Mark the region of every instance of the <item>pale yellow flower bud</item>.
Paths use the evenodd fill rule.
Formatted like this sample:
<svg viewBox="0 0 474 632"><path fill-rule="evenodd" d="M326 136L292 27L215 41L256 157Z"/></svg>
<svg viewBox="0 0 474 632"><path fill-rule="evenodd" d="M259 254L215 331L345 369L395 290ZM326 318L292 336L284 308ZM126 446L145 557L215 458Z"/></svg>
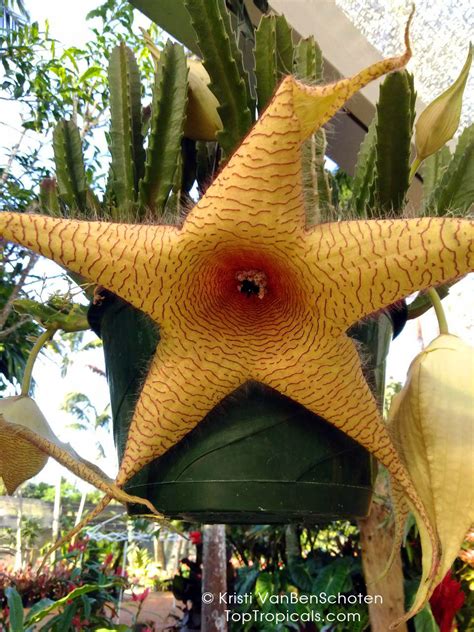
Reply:
<svg viewBox="0 0 474 632"><path fill-rule="evenodd" d="M430 566L431 548L423 524L419 524L423 550L423 577L412 610L417 611L429 598L430 594L452 565L459 552L464 538L474 520L474 360L473 349L456 336L449 334L441 334L411 363L405 387L393 400L389 416L389 423L399 450L427 512L437 531L441 545L441 563L436 576L426 583Z"/></svg>
<svg viewBox="0 0 474 632"><path fill-rule="evenodd" d="M48 461L48 455L43 451L15 432L17 427L25 428L50 441L54 441L56 438L44 416L34 400L26 396L18 396L0 399L0 442L1 446L0 457L0 475L9 494L13 494L21 484L41 471Z"/></svg>
<svg viewBox="0 0 474 632"><path fill-rule="evenodd" d="M472 45L470 45L466 61L456 81L444 92L428 105L418 118L415 127L415 141L418 164L429 156L435 153L453 137L459 125L463 95L472 62Z"/></svg>
<svg viewBox="0 0 474 632"><path fill-rule="evenodd" d="M217 133L222 129L222 122L218 113L218 100L209 88L210 78L201 61L189 59L187 61L189 71L188 76L189 91L188 92L188 101L184 131L185 136L194 140L212 141L216 140Z"/></svg>

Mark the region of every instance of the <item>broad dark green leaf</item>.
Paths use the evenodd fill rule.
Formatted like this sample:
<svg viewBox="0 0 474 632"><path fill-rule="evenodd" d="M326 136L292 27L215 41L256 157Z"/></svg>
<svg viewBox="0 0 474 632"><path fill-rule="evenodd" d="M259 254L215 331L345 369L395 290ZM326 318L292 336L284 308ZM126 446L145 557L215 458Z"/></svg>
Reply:
<svg viewBox="0 0 474 632"><path fill-rule="evenodd" d="M187 99L187 71L185 55L182 46L168 42L162 52L157 66L153 98L151 125L144 177L140 184L140 205L142 214L150 210L156 218L161 217L173 186L174 179L180 155L184 124Z"/></svg>
<svg viewBox="0 0 474 632"><path fill-rule="evenodd" d="M267 572L261 572L258 576L255 585L255 593L257 598L260 602L267 601L269 596L274 595L274 587L272 574Z"/></svg>
<svg viewBox="0 0 474 632"><path fill-rule="evenodd" d="M300 558L292 560L288 563L288 568L291 581L301 590L307 592L311 592L314 580L311 574L305 561Z"/></svg>
<svg viewBox="0 0 474 632"><path fill-rule="evenodd" d="M261 571L258 569L245 567L240 569L239 576L238 590L238 594L244 595L251 592Z"/></svg>
<svg viewBox="0 0 474 632"><path fill-rule="evenodd" d="M5 589L5 593L9 610L9 632L24 632L24 614L22 600L18 592L15 587L11 586Z"/></svg>
<svg viewBox="0 0 474 632"><path fill-rule="evenodd" d="M341 558L330 565L323 568L314 582L312 589L312 593L315 594L325 593L328 595L336 595L345 592L347 583L350 579L350 575L352 563L351 558Z"/></svg>

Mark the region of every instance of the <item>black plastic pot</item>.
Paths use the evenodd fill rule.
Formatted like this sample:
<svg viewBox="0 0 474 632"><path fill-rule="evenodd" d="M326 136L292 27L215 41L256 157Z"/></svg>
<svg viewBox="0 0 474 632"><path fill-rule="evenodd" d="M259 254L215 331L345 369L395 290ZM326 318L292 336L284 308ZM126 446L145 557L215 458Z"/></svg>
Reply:
<svg viewBox="0 0 474 632"><path fill-rule="evenodd" d="M257 383L247 383L221 402L196 428L164 455L146 467L127 484L126 491L147 498L168 517L210 523L267 523L318 522L335 518L351 518L367 516L376 468L371 455L358 444L322 419L280 394ZM113 295L108 295L101 305L91 307L90 320L95 331L102 337L110 391L116 444L121 459L138 392L159 339L157 328L146 316ZM391 319L382 313L378 319L357 327L351 334L366 342L367 376L377 393L383 388L385 359L392 333ZM138 513L142 507L129 507L131 513Z"/></svg>

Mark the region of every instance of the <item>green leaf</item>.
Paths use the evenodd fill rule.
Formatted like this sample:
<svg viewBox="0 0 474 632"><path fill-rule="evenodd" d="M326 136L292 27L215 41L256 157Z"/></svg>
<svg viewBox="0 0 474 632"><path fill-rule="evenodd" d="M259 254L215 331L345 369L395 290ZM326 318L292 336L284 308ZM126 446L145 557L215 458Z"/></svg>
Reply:
<svg viewBox="0 0 474 632"><path fill-rule="evenodd" d="M137 196L139 182L143 175L145 160L142 131L142 112L140 95L141 89L139 71L133 52L122 43L112 51L108 72L110 91L111 125L110 132L110 148L112 160L113 187L121 213L121 218L125 219L129 218L134 206Z"/></svg>
<svg viewBox="0 0 474 632"><path fill-rule="evenodd" d="M415 616L414 619L415 632L439 632L439 627L436 622L432 613L429 604L424 607L424 609Z"/></svg>
<svg viewBox="0 0 474 632"><path fill-rule="evenodd" d="M261 572L258 576L255 585L255 593L259 601L264 600L268 600L268 597L274 594L274 587L272 574L268 572Z"/></svg>
<svg viewBox="0 0 474 632"><path fill-rule="evenodd" d="M258 110L261 114L269 102L275 90L277 81L276 46L276 25L275 16L262 16L255 34L255 69Z"/></svg>
<svg viewBox="0 0 474 632"><path fill-rule="evenodd" d="M335 561L329 565L324 567L318 575L313 585L312 592L314 594L320 594L324 592L328 595L336 595L344 592L345 586L350 576L352 561L350 558L342 558Z"/></svg>
<svg viewBox="0 0 474 632"><path fill-rule="evenodd" d="M249 98L248 80L240 74L239 65L235 60L241 54L238 50L234 36L229 37L230 29L230 18L222 0L184 0L197 36L199 47L203 56L204 65L211 79L210 88L220 103L218 111L223 124L223 130L219 132L218 139L225 154L229 156L239 144L248 131L253 121L253 113L249 107Z"/></svg>
<svg viewBox="0 0 474 632"><path fill-rule="evenodd" d="M301 559L294 559L289 561L288 566L289 573L291 581L300 589L307 592L311 592L313 583L313 578L311 574L305 561Z"/></svg>
<svg viewBox="0 0 474 632"><path fill-rule="evenodd" d="M400 212L404 205L406 193L409 185L411 140L414 115L414 104L413 81L407 71L393 73L387 76L381 86L377 110L376 168L375 191L376 209L369 209L369 215L379 216Z"/></svg>
<svg viewBox="0 0 474 632"><path fill-rule="evenodd" d="M240 569L239 568L239 573L238 594L244 595L252 591L253 588L260 573L260 569L245 567Z"/></svg>
<svg viewBox="0 0 474 632"><path fill-rule="evenodd" d="M91 66L83 73L79 79L79 83L83 83L93 78L100 77L101 77L103 70L101 67L97 66Z"/></svg>
<svg viewBox="0 0 474 632"><path fill-rule="evenodd" d="M9 610L9 632L24 632L24 614L22 600L18 592L15 587L11 586L5 589L5 593Z"/></svg>
<svg viewBox="0 0 474 632"><path fill-rule="evenodd" d="M40 611L54 603L54 601L48 598L44 598L34 604L30 609L28 613L28 617L30 617Z"/></svg>
<svg viewBox="0 0 474 632"><path fill-rule="evenodd" d="M359 217L366 217L369 203L372 198L375 185L376 144L377 130L377 116L375 116L370 125L360 147L355 168L353 183L353 193L352 204L354 209Z"/></svg>
<svg viewBox="0 0 474 632"><path fill-rule="evenodd" d="M115 585L113 581L109 583L100 585L94 584L86 584L74 589L64 597L50 604L40 611L28 616L27 621L28 626L35 624L42 620L55 609L67 604L69 602L91 592L97 591L99 588L104 589L109 588Z"/></svg>
<svg viewBox="0 0 474 632"><path fill-rule="evenodd" d="M449 212L463 213L471 207L474 202L474 124L464 130L458 142L455 152L442 177L432 194L427 204L426 211L427 216L433 214L441 216Z"/></svg>
<svg viewBox="0 0 474 632"><path fill-rule="evenodd" d="M424 199L428 200L433 192L445 171L451 159L451 154L448 147L444 146L437 152L428 157L424 162L422 167L423 183L423 191Z"/></svg>
<svg viewBox="0 0 474 632"><path fill-rule="evenodd" d="M142 212L148 208L152 211L155 217L162 217L166 203L173 186L173 182L181 149L187 99L187 69L184 51L180 45L167 42L158 62L156 71L152 110L151 128L146 158L145 175L140 184L140 205Z"/></svg>
<svg viewBox="0 0 474 632"><path fill-rule="evenodd" d="M87 188L82 146L79 130L73 121L62 120L56 126L53 135L53 147L59 196L69 208L69 217L73 217L77 210L84 212L86 208L86 192Z"/></svg>

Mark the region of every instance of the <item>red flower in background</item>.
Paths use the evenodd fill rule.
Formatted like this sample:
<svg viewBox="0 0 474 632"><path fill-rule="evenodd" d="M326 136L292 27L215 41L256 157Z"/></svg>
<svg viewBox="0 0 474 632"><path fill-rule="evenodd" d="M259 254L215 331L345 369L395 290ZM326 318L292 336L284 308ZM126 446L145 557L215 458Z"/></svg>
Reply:
<svg viewBox="0 0 474 632"><path fill-rule="evenodd" d="M202 542L202 535L200 531L191 531L189 534L190 540L193 545L200 545Z"/></svg>
<svg viewBox="0 0 474 632"><path fill-rule="evenodd" d="M114 557L114 554L112 553L108 553L105 557L103 562L102 565L102 569L104 569L108 567L113 561Z"/></svg>
<svg viewBox="0 0 474 632"><path fill-rule="evenodd" d="M137 602L144 602L150 592L150 588L146 588L142 593L133 593L132 591L132 601Z"/></svg>
<svg viewBox="0 0 474 632"><path fill-rule="evenodd" d="M430 601L431 609L435 620L440 628L440 632L453 632L454 628L455 616L465 602L465 595L461 588L461 584L452 577L451 571L448 572L441 583L437 586L432 595Z"/></svg>

